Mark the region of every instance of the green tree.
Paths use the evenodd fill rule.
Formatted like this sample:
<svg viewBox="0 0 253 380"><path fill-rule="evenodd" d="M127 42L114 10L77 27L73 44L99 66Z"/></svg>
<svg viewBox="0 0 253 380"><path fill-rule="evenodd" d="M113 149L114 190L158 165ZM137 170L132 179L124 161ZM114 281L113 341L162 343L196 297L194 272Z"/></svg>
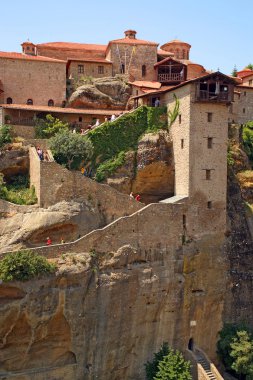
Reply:
<svg viewBox="0 0 253 380"><path fill-rule="evenodd" d="M231 345L231 350L230 355L233 359L233 363L232 363L231 367L237 374L242 375L246 375L247 380L253 380L253 343L252 336L246 331L237 331L236 337L233 338Z"/></svg>
<svg viewBox="0 0 253 380"><path fill-rule="evenodd" d="M167 355L163 357L163 359L159 362L158 366L158 370L154 378L154 380L191 380L192 378L190 371L191 366L189 362L184 359L182 353L178 352L180 351L175 351L171 349Z"/></svg>
<svg viewBox="0 0 253 380"><path fill-rule="evenodd" d="M154 357L152 361L148 361L145 365L146 377L147 380L153 380L153 379L157 372L159 363L163 358L165 356L169 353L169 347L167 342L164 342L158 352L154 354Z"/></svg>
<svg viewBox="0 0 253 380"><path fill-rule="evenodd" d="M233 70L231 74L233 77L237 77L237 73L238 71L236 66L235 64Z"/></svg>
<svg viewBox="0 0 253 380"><path fill-rule="evenodd" d="M20 281L25 281L39 275L42 275L54 272L56 270L56 266L48 262L46 258L38 255L30 250L21 250L21 251L10 253L5 256L0 262L0 280L1 278L4 282L17 280Z"/></svg>
<svg viewBox="0 0 253 380"><path fill-rule="evenodd" d="M179 107L180 103L179 100L175 94L173 94L173 96L175 100L175 105L173 110L168 110L169 123L168 124L168 129L172 126L179 114Z"/></svg>
<svg viewBox="0 0 253 380"><path fill-rule="evenodd" d="M251 63L249 63L245 68L252 70L253 70L253 64Z"/></svg>
<svg viewBox="0 0 253 380"><path fill-rule="evenodd" d="M82 161L86 161L90 159L92 155L93 151L93 146L88 138L79 134L74 134L68 131L65 131L58 133L50 139L49 146L53 154L56 161L61 164L66 165L67 168L70 169L78 168Z"/></svg>
<svg viewBox="0 0 253 380"><path fill-rule="evenodd" d="M48 114L45 119L36 119L35 128L35 133L37 138L49 138L53 136L62 131L67 131L69 127L68 123L64 122L59 119L52 116L52 115Z"/></svg>
<svg viewBox="0 0 253 380"><path fill-rule="evenodd" d="M4 146L6 144L11 142L12 141L11 132L12 126L10 125L6 125L6 124L1 127L0 128L0 148Z"/></svg>

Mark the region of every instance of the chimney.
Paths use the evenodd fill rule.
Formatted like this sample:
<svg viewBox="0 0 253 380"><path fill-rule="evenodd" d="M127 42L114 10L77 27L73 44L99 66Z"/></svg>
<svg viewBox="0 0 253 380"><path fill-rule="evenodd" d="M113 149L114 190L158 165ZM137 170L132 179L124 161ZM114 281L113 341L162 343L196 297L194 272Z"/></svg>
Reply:
<svg viewBox="0 0 253 380"><path fill-rule="evenodd" d="M134 30L128 30L124 32L125 34L125 38L134 39L136 39L136 33L138 33Z"/></svg>

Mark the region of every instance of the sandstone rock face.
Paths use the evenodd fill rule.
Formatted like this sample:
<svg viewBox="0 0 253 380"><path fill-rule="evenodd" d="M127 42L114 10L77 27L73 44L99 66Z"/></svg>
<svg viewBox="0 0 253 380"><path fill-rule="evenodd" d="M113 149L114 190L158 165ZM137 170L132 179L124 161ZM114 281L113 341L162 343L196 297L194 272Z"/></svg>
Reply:
<svg viewBox="0 0 253 380"><path fill-rule="evenodd" d="M10 146L11 150L3 150L1 151L0 162L0 172L7 178L14 176L18 174L28 174L29 168L29 159L28 148L24 147L18 147L20 146L15 147L15 145Z"/></svg>
<svg viewBox="0 0 253 380"><path fill-rule="evenodd" d="M69 100L69 106L76 108L87 108L91 109L95 108L104 109L124 109L130 96L131 92L130 86L129 86L119 77L111 77L107 78L100 78L94 79L92 84L85 84L79 87L74 91Z"/></svg>
<svg viewBox="0 0 253 380"><path fill-rule="evenodd" d="M129 194L132 190L135 194L139 193L141 196L141 200L145 203L156 202L162 199L168 198L174 194L174 170L172 142L167 132L161 131L156 134L146 134L139 142L137 152L128 152L125 160L125 164L116 171L116 173L107 179L107 183L120 191Z"/></svg>
<svg viewBox="0 0 253 380"><path fill-rule="evenodd" d="M46 379L67 380L92 380L96 379L111 380L125 379L132 380L144 380L144 364L165 340L175 347L182 349L187 347L190 320L198 319L199 338L209 348L213 341L212 323L215 330L223 304L223 295L220 288L224 279L219 275L223 269L222 261L217 260L217 253L215 249L208 252L208 245L212 242L206 242L200 247L189 246L183 254L182 248L174 251L162 246L155 251L146 251L127 244L120 247L117 251L100 254L94 253L67 254L58 260L59 269L56 275L23 283L15 282L0 285L0 317L1 355L0 374L8 380L42 380ZM208 320L209 328L201 336L201 326L205 326L211 312L214 318Z"/></svg>

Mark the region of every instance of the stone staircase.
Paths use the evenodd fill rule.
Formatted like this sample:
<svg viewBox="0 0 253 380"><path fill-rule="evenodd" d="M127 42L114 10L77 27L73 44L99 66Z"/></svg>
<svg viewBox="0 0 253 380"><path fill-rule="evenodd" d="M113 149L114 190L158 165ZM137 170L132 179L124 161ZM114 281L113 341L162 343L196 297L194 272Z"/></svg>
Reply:
<svg viewBox="0 0 253 380"><path fill-rule="evenodd" d="M199 349L196 348L194 351L194 356L199 368L198 369L198 379L201 380L223 380L223 378L218 371L214 364L210 362L206 355Z"/></svg>
<svg viewBox="0 0 253 380"><path fill-rule="evenodd" d="M216 376L215 376L211 370L211 368L210 364L205 358L203 355L198 355L200 354L196 355L197 363L201 365L203 368L209 379L213 380L217 380Z"/></svg>

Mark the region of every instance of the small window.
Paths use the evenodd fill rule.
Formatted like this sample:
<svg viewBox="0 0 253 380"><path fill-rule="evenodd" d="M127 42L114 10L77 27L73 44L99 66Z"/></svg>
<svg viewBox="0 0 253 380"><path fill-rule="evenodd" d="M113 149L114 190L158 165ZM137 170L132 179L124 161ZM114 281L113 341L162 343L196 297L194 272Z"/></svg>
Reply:
<svg viewBox="0 0 253 380"><path fill-rule="evenodd" d="M183 220L182 218L183 225L184 230L186 227L186 215L183 215Z"/></svg>
<svg viewBox="0 0 253 380"><path fill-rule="evenodd" d="M80 74L84 73L84 66L82 65L78 65L78 73Z"/></svg>
<svg viewBox="0 0 253 380"><path fill-rule="evenodd" d="M212 137L208 137L207 140L207 145L208 149L212 149L213 147L213 138Z"/></svg>
<svg viewBox="0 0 253 380"><path fill-rule="evenodd" d="M208 122L212 122L212 118L213 114L209 112L207 114L207 120Z"/></svg>
<svg viewBox="0 0 253 380"><path fill-rule="evenodd" d="M184 139L181 139L181 149L185 148L184 147Z"/></svg>
<svg viewBox="0 0 253 380"><path fill-rule="evenodd" d="M245 113L245 108L243 108L243 113Z"/></svg>
<svg viewBox="0 0 253 380"><path fill-rule="evenodd" d="M28 50L30 50L30 47L28 46L25 48Z"/></svg>
<svg viewBox="0 0 253 380"><path fill-rule="evenodd" d="M179 114L179 124L181 124L182 118L181 114Z"/></svg>
<svg viewBox="0 0 253 380"><path fill-rule="evenodd" d="M208 201L207 204L207 208L210 209L212 208L212 201Z"/></svg>
<svg viewBox="0 0 253 380"><path fill-rule="evenodd" d="M145 77L146 75L146 65L142 65L142 77Z"/></svg>
<svg viewBox="0 0 253 380"><path fill-rule="evenodd" d="M140 91L136 90L136 96L140 93L138 92Z"/></svg>
<svg viewBox="0 0 253 380"><path fill-rule="evenodd" d="M252 85L253 80L251 80L253 79L249 80L249 86L253 86Z"/></svg>
<svg viewBox="0 0 253 380"><path fill-rule="evenodd" d="M125 72L125 65L123 64L121 64L120 69L121 74L124 74Z"/></svg>
<svg viewBox="0 0 253 380"><path fill-rule="evenodd" d="M210 180L211 178L211 170L209 169L207 169L205 170L206 174L206 180Z"/></svg>
<svg viewBox="0 0 253 380"><path fill-rule="evenodd" d="M12 98L10 97L8 97L6 101L8 105L9 104L12 104L13 102Z"/></svg>
<svg viewBox="0 0 253 380"><path fill-rule="evenodd" d="M48 106L54 106L54 102L53 99L49 99L48 104Z"/></svg>
<svg viewBox="0 0 253 380"><path fill-rule="evenodd" d="M98 66L98 74L104 74L104 66Z"/></svg>
<svg viewBox="0 0 253 380"><path fill-rule="evenodd" d="M35 51L34 47L33 46L32 51Z"/></svg>
<svg viewBox="0 0 253 380"><path fill-rule="evenodd" d="M27 101L27 105L33 105L33 100L32 99L28 99Z"/></svg>
<svg viewBox="0 0 253 380"><path fill-rule="evenodd" d="M245 92L247 91L244 91L244 95L245 97L247 93Z"/></svg>
<svg viewBox="0 0 253 380"><path fill-rule="evenodd" d="M79 116L79 122L82 122L82 118L83 117Z"/></svg>

